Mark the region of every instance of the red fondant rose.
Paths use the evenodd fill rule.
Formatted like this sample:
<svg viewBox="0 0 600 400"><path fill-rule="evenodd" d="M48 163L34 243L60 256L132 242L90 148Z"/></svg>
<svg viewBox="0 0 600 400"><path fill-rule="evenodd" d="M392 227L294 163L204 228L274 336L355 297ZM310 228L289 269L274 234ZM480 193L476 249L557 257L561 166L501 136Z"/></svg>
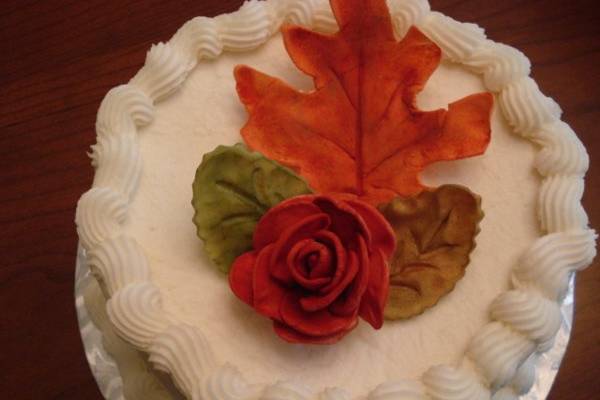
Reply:
<svg viewBox="0 0 600 400"><path fill-rule="evenodd" d="M383 324L383 312L388 293L389 281L388 260L394 251L395 241L392 229L382 215L373 206L345 195L307 195L286 200L269 210L260 220L253 236L254 251L248 252L237 258L233 264L229 277L230 285L235 294L261 314L273 319L276 333L285 340L291 342L327 344L336 342L356 326L359 315L377 329Z"/></svg>

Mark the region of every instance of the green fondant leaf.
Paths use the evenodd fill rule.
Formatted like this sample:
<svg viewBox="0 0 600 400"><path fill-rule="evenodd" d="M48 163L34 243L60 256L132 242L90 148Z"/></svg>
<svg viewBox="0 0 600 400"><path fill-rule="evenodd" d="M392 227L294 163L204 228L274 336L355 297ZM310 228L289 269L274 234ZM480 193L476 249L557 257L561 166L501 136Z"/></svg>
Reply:
<svg viewBox="0 0 600 400"><path fill-rule="evenodd" d="M222 271L227 273L235 258L252 248L252 237L257 222L268 209L285 199L312 192L305 181L291 170L267 158L257 152L251 152L242 143L231 146L219 146L213 151L204 155L202 162L197 170L193 184L193 198L192 202L195 212L193 220L197 227L197 234L204 241L206 252Z"/></svg>

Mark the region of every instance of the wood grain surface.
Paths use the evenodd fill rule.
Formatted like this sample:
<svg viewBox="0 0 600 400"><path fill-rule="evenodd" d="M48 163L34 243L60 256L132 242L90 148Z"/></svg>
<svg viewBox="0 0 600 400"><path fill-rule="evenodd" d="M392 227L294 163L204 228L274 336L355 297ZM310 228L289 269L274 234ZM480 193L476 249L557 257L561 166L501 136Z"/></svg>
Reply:
<svg viewBox="0 0 600 400"><path fill-rule="evenodd" d="M186 20L198 15L212 16L238 8L242 0L2 0L0 7L0 399L102 399L83 353L74 307L73 284L77 237L73 221L76 203L80 195L90 187L93 174L86 152L95 140L94 123L100 101L110 88L128 81L141 66L150 44L169 38ZM486 28L489 38L518 47L530 57L534 66L533 73L543 92L557 100L564 111L564 118L578 133L592 157L584 201L592 225L600 229L600 136L597 131L600 125L600 13L595 0L430 0L432 8L463 21L475 22ZM590 400L600 396L600 269L597 262L577 277L576 312L572 341L550 399Z"/></svg>

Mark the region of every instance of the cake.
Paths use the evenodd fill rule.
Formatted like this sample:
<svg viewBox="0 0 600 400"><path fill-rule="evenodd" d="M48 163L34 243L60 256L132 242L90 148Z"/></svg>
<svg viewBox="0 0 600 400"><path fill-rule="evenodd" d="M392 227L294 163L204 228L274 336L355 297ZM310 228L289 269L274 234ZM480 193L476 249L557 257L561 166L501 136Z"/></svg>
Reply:
<svg viewBox="0 0 600 400"><path fill-rule="evenodd" d="M408 320L386 322L377 333L362 322L342 340L330 346L290 344L273 335L270 321L252 312L231 293L227 279L215 269L197 238L193 218L191 182L203 155L222 145L235 145L248 116L238 98L233 72L238 64L248 64L303 90L312 90L314 84L294 66L284 48L279 30L284 20L323 32L336 32L337 25L327 0L248 1L238 12L213 18L198 17L185 24L169 42L154 46L148 54L145 65L129 83L110 90L99 109L96 129L98 137L91 154L96 173L93 186L79 201L76 219L78 232L91 269L107 295L107 315L118 336L146 354L152 367L168 374L184 396L191 399L451 399L511 399L527 392L533 383L537 354L549 349L561 322L559 305L567 289L571 273L588 266L595 254L595 235L580 204L588 162L587 152L568 125L560 120L561 110L553 100L543 95L531 77L529 60L516 49L487 40L482 29L472 24L462 24L429 9L426 0L387 1L396 36L401 39L413 25L441 48L444 58L416 100L423 111L443 108L461 98L487 90L496 94L491 122L492 140L483 156L434 164L421 175L426 185L462 184L481 196L484 215L465 276L436 306Z"/></svg>

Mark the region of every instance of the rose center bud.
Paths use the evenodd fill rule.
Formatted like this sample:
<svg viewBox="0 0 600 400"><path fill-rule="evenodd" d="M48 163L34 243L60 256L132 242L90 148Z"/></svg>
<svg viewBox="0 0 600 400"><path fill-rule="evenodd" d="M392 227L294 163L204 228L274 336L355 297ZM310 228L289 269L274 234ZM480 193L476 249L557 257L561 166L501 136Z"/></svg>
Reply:
<svg viewBox="0 0 600 400"><path fill-rule="evenodd" d="M309 273L317 266L320 259L319 254L318 252L314 252L309 254L308 254L306 258L306 266Z"/></svg>
<svg viewBox="0 0 600 400"><path fill-rule="evenodd" d="M290 251L287 258L288 267L295 281L304 288L310 290L316 290L326 285L331 282L331 275L333 274L332 255L331 250L325 245L312 239L304 239L295 244Z"/></svg>

